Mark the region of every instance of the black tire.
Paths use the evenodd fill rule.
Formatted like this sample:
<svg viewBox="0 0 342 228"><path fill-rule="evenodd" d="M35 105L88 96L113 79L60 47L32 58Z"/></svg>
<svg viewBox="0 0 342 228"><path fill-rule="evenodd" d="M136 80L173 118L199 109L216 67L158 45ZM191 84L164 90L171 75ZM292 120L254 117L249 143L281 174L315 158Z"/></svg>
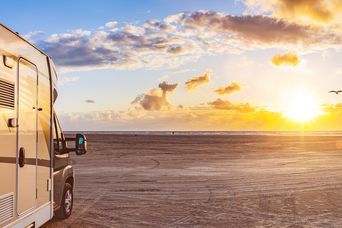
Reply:
<svg viewBox="0 0 342 228"><path fill-rule="evenodd" d="M61 201L61 205L58 211L55 212L55 216L60 219L65 219L69 217L71 215L73 206L73 190L72 186L68 183L65 183L64 191L63 192L63 196ZM70 197L71 195L71 199Z"/></svg>

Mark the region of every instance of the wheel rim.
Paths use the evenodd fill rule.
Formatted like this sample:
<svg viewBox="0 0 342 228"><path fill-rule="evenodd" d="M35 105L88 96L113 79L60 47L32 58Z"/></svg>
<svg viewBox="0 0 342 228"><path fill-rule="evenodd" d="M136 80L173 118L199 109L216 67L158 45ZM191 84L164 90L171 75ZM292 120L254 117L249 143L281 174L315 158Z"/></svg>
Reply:
<svg viewBox="0 0 342 228"><path fill-rule="evenodd" d="M72 205L72 194L70 190L67 190L65 194L64 205L65 211L67 214L70 213Z"/></svg>

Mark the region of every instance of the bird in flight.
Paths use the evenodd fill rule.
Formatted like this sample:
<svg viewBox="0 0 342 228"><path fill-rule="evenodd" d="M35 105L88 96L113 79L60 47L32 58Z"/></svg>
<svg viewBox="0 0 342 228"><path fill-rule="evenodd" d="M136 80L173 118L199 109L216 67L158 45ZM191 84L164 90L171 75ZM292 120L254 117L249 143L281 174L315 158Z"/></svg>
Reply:
<svg viewBox="0 0 342 228"><path fill-rule="evenodd" d="M342 90L336 90L338 91L334 90L330 90L332 91L329 91L329 93L333 93L338 94L342 92Z"/></svg>

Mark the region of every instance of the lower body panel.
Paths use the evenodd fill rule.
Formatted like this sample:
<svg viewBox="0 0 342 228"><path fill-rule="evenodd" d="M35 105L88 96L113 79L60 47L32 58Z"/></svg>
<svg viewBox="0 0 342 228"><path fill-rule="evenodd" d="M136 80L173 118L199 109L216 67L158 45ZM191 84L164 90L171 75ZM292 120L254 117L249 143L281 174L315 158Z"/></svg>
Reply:
<svg viewBox="0 0 342 228"><path fill-rule="evenodd" d="M52 219L53 215L51 212L52 210L52 205L50 202L38 208L31 213L18 219L12 223L5 226L4 228L22 228L30 225L34 223L35 227L39 227L51 219Z"/></svg>

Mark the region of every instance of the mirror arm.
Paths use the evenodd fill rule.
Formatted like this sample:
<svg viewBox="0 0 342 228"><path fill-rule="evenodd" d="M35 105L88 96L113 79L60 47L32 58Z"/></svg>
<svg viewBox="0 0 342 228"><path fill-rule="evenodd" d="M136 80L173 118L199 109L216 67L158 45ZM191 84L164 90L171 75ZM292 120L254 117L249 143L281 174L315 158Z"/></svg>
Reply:
<svg viewBox="0 0 342 228"><path fill-rule="evenodd" d="M69 149L64 149L57 154L61 155L66 154L70 152Z"/></svg>
<svg viewBox="0 0 342 228"><path fill-rule="evenodd" d="M63 149L60 153L61 154L66 154L71 152L75 152L76 150L76 148L67 148Z"/></svg>
<svg viewBox="0 0 342 228"><path fill-rule="evenodd" d="M65 146L63 152L63 154L70 153L71 152L73 152L77 149L75 148L67 148L67 146ZM64 140L65 140L65 143L69 141L74 141L77 139L75 138L66 137Z"/></svg>
<svg viewBox="0 0 342 228"><path fill-rule="evenodd" d="M65 153L73 152L77 149L75 148L71 148L73 149L67 148L65 149Z"/></svg>
<svg viewBox="0 0 342 228"><path fill-rule="evenodd" d="M59 154L66 154L72 152L76 152L77 155L81 155L86 153L87 149L86 148L86 140L85 136L81 135L82 134L77 134L76 137L73 138L69 137L65 137L63 141L63 148L60 152ZM75 141L79 139L79 137L82 137L83 139L81 143L82 145L83 143L83 148L77 148L78 146L77 142ZM75 148L67 148L67 142L69 142L72 141L76 143Z"/></svg>
<svg viewBox="0 0 342 228"><path fill-rule="evenodd" d="M65 139L66 143L68 141L75 141L76 139L77 138L72 138L66 137Z"/></svg>
<svg viewBox="0 0 342 228"><path fill-rule="evenodd" d="M74 152L78 155L82 155L86 153L87 151L87 147L86 138L84 135L80 134L76 134L76 137L65 137L63 141L63 149L60 154L64 154L72 152ZM71 141L75 142L75 147L73 148L68 148L67 146L67 142L69 142Z"/></svg>
<svg viewBox="0 0 342 228"><path fill-rule="evenodd" d="M63 149L61 154L65 154L70 152L75 151L75 149L71 149L67 148L67 141L73 141L76 139L74 138L65 138L63 133L61 133L63 139L64 137L64 140L62 140L63 148Z"/></svg>

